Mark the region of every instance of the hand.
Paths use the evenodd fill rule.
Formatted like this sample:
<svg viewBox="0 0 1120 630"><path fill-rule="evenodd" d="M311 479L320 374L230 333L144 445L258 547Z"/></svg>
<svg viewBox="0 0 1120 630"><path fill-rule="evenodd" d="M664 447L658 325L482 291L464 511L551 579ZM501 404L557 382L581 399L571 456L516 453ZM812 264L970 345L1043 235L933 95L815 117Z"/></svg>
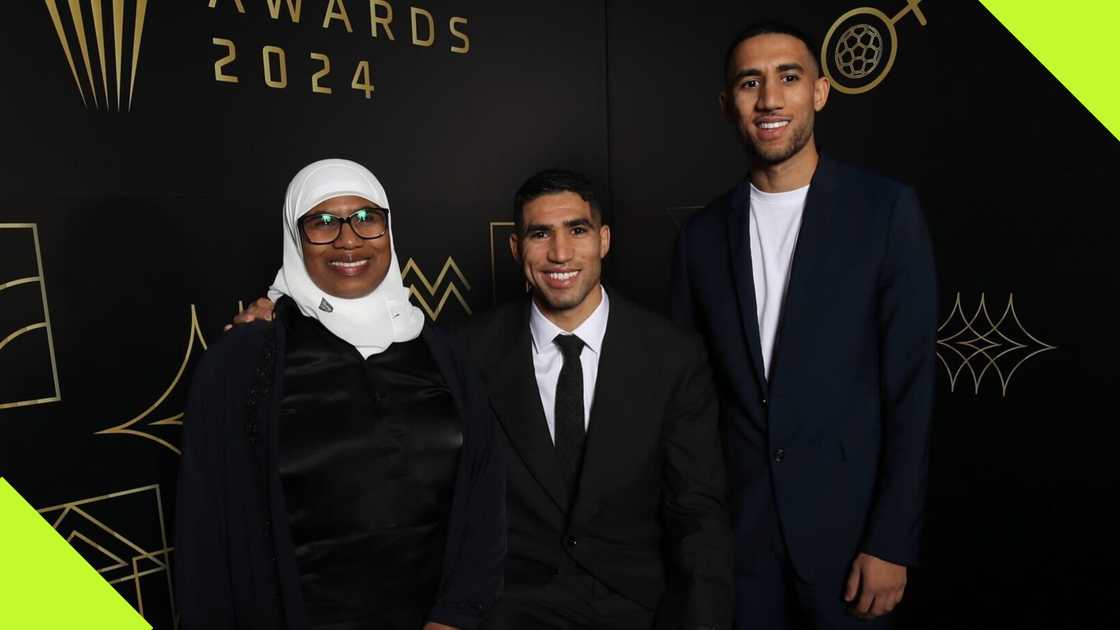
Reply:
<svg viewBox="0 0 1120 630"><path fill-rule="evenodd" d="M231 323L224 326L223 331L228 331L235 325L245 324L256 320L271 321L274 308L273 302L266 297L263 297L258 299L236 315Z"/></svg>
<svg viewBox="0 0 1120 630"><path fill-rule="evenodd" d="M852 604L850 608L852 614L862 619L872 619L891 612L902 599L907 579L907 568L878 558L865 553L860 553L853 562L844 597L845 601Z"/></svg>
<svg viewBox="0 0 1120 630"><path fill-rule="evenodd" d="M423 630L459 630L458 628L438 623L433 622L429 622L424 625Z"/></svg>

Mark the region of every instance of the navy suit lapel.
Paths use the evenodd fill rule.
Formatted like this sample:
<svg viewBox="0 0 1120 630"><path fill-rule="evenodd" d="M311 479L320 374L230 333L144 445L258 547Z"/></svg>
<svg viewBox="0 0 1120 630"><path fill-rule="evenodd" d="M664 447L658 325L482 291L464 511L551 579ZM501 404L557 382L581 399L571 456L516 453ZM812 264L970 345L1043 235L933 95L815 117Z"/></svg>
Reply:
<svg viewBox="0 0 1120 630"><path fill-rule="evenodd" d="M528 307L518 321L510 322L509 334L502 337L508 342L494 354L497 358L488 371L492 380L491 397L498 417L511 443L515 455L521 459L530 473L562 511L567 512L569 503L566 489L561 475L554 445L549 434L536 380L528 324Z"/></svg>
<svg viewBox="0 0 1120 630"><path fill-rule="evenodd" d="M727 235L729 240L732 274L738 299L740 317L756 382L760 392L764 397L767 390L764 366L762 358L751 254L749 231L749 182L744 182L734 190L731 202L731 210L727 216Z"/></svg>
<svg viewBox="0 0 1120 630"><path fill-rule="evenodd" d="M815 284L818 270L828 257L831 228L836 200L837 177L835 163L822 155L810 185L802 217L802 221L791 265L789 281L781 310L781 317L771 360L770 379L771 390L782 383L788 372L796 370L798 361L813 360L808 354L812 349L798 347L795 342L805 336L806 329L813 326L820 313L809 312L813 308L810 297L819 289ZM779 437L789 437L796 433L797 425L775 427Z"/></svg>

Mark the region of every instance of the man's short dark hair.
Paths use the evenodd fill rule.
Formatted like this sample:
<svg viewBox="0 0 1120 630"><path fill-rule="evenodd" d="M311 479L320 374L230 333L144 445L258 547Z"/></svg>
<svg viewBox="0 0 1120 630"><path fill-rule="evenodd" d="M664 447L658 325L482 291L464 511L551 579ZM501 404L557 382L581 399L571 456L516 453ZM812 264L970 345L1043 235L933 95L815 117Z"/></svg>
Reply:
<svg viewBox="0 0 1120 630"><path fill-rule="evenodd" d="M514 222L519 230L523 227L523 214L525 205L541 196L569 192L577 194L590 205L592 218L601 224L605 224L602 209L591 180L583 174L569 170L553 168L541 171L531 176L520 186L515 195L513 204Z"/></svg>
<svg viewBox="0 0 1120 630"><path fill-rule="evenodd" d="M820 65L820 55L818 47L814 40L807 36L804 32L790 24L777 21L764 21L754 23L748 26L735 37L726 50L724 58L724 81L726 82L732 71L733 56L738 46L746 40L757 36L769 34L781 34L793 37L802 42L808 50L819 75L823 75Z"/></svg>

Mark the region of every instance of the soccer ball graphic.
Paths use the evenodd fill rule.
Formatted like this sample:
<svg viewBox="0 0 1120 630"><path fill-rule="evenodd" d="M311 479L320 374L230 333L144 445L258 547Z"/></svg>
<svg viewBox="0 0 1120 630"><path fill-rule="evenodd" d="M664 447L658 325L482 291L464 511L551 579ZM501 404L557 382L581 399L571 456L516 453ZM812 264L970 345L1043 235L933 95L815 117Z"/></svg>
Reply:
<svg viewBox="0 0 1120 630"><path fill-rule="evenodd" d="M835 49L834 58L836 66L844 76L850 79L861 79L871 74L879 65L882 59L884 46L882 37L879 31L871 25L865 24L855 24L846 30L839 38Z"/></svg>

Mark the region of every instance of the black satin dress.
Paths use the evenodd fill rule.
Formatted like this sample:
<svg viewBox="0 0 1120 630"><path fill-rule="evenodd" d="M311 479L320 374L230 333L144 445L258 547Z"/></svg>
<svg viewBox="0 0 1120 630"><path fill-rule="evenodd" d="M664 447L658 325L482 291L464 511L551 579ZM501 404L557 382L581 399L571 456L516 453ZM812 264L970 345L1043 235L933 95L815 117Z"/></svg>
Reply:
<svg viewBox="0 0 1120 630"><path fill-rule="evenodd" d="M289 319L279 430L279 468L302 591L310 627L319 630L420 630L438 596L452 495L463 438L462 425L451 394L423 338L391 345L386 351L363 360L359 353L312 318L296 316Z"/></svg>

